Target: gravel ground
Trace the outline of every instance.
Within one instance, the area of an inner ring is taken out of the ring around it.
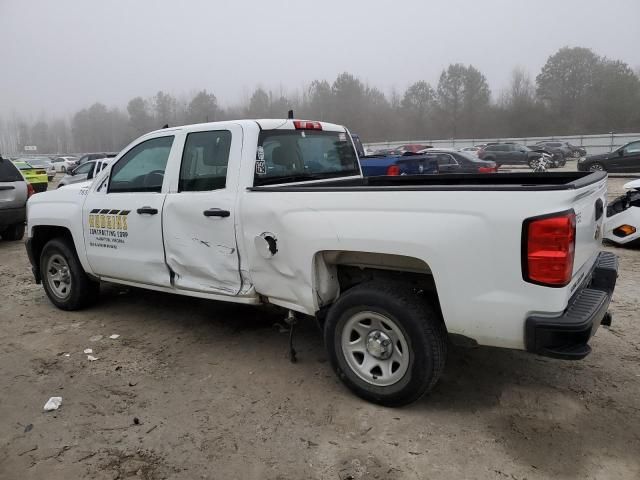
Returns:
[[[394,410],[368,404],[351,395],[333,375],[314,324],[303,324],[296,342],[300,363],[292,364],[286,360],[287,335],[277,327],[281,315],[261,309],[235,306],[133,289],[104,287],[101,303],[85,311],[68,313],[55,309],[32,278],[22,242],[0,242],[0,383],[0,479],[114,479],[118,478],[227,479],[451,479],[640,478],[640,344],[639,315],[640,252],[606,247],[620,256],[621,271],[612,306],[615,321],[610,329],[601,328],[592,342],[594,352],[582,362],[566,362],[537,357],[520,352],[485,348],[451,351],[445,374],[431,395],[408,407]],[[50,396],[63,396],[61,409],[45,414],[42,407]],[[610,178],[610,195],[617,195],[627,179]],[[91,348],[97,360],[88,362],[85,348]]]

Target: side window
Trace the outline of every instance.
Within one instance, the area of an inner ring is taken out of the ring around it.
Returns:
[[[225,188],[226,184],[227,170],[232,136],[230,130],[195,132],[187,135],[182,158],[178,188],[178,192],[195,191],[207,191]]]
[[[85,163],[80,166],[75,170],[75,174],[87,174],[92,170],[94,166],[94,162],[87,162],[89,163]]]
[[[148,140],[135,146],[119,159],[112,169],[108,193],[139,192],[160,192],[162,187],[166,165],[174,138],[172,135]]]
[[[445,154],[439,154],[437,157],[438,164],[439,166],[450,165],[454,165],[458,163],[449,155]]]
[[[625,149],[625,153],[628,154],[633,154],[640,153],[640,142],[633,142],[628,145]]]

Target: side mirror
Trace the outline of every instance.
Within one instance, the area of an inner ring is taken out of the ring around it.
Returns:
[[[76,168],[73,168],[67,172],[69,175],[74,176],[75,174]]]
[[[87,175],[87,180],[93,179],[94,175],[95,165],[94,168],[89,171]]]
[[[618,150],[618,156],[622,157],[623,155],[624,157],[624,149],[622,148]]]

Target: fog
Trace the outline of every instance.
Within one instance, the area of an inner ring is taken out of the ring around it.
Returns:
[[[403,89],[419,79],[435,84],[442,70],[452,63],[472,64],[484,74],[494,94],[507,85],[514,67],[521,66],[534,77],[550,55],[563,46],[584,46],[604,56],[622,60],[634,68],[640,67],[640,26],[640,4],[638,0],[581,1],[577,0],[549,1],[496,0],[438,1],[413,0],[389,1],[288,1],[284,0],[228,2],[217,1],[113,0],[103,2],[88,0],[0,0],[0,32],[2,36],[0,88],[0,112],[31,116],[66,115],[95,102],[122,107],[134,96],[151,96],[160,89],[180,98],[203,88],[214,93],[222,106],[245,102],[257,86],[288,94],[301,90],[315,79],[332,79],[345,70],[386,93]]]

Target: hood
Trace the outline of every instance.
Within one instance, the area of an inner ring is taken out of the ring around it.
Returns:
[[[91,184],[91,180],[79,183],[67,185],[63,187],[35,194],[29,199],[28,203],[31,204],[51,202],[70,202],[75,203],[86,197],[86,191]]]
[[[594,160],[605,160],[611,157],[614,152],[610,153],[606,153],[593,155],[588,155],[585,160],[587,161]]]

